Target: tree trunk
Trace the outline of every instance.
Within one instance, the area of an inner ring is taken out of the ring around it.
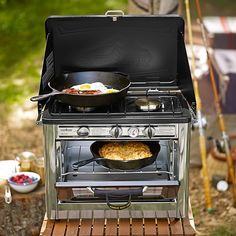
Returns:
[[[4,192],[2,187],[0,190],[0,235],[18,236],[22,235],[27,236],[39,235],[41,225],[43,221],[43,218],[45,214],[45,206],[44,187],[38,187],[35,191],[25,194],[16,193],[15,191],[11,190],[12,194],[12,202],[9,204],[5,203],[4,198]]]

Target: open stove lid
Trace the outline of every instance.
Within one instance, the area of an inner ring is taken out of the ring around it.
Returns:
[[[65,72],[94,70],[97,71],[120,71],[129,74],[132,81],[158,81],[161,83],[176,84],[177,74],[177,51],[178,31],[183,33],[183,22],[181,18],[177,17],[147,16],[149,17],[126,16],[118,17],[114,22],[112,17],[106,16],[74,16],[70,17],[51,17],[46,20],[46,32],[52,34],[55,71],[56,77]]]
[[[41,84],[39,94],[46,93],[50,91],[47,85],[52,77],[56,78],[63,73],[67,73],[79,71],[118,71],[129,74],[132,85],[141,84],[147,87],[159,88],[166,87],[176,89],[180,89],[191,106],[195,101],[191,77],[184,42],[184,23],[183,19],[177,16],[128,16],[119,16],[114,19],[112,16],[55,16],[49,17],[46,21],[46,27],[47,43],[42,74]]]

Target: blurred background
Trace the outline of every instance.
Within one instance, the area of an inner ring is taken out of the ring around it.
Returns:
[[[0,81],[0,104],[4,103],[11,104],[17,102],[21,102],[31,95],[36,93],[38,89],[38,84],[40,77],[42,61],[45,43],[44,24],[46,18],[50,15],[68,15],[104,14],[107,9],[121,9],[128,13],[128,0],[98,0],[94,1],[90,0],[54,0],[50,1],[42,0],[0,0]],[[235,14],[236,6],[236,2],[228,0],[201,0],[203,15],[222,15],[229,16]],[[135,1],[148,8],[147,3],[152,1]],[[192,3],[191,8],[192,17],[196,17],[196,12]]]
[[[11,104],[17,102],[23,102],[26,98],[38,91],[38,84],[40,77],[42,60],[43,56],[45,43],[44,24],[46,18],[50,15],[71,15],[104,14],[107,9],[121,9],[128,14],[128,0],[97,0],[96,2],[91,0],[70,0],[66,1],[56,0],[51,1],[41,0],[31,0],[30,2],[25,0],[0,0],[0,78],[1,82],[0,87],[0,103],[6,103]],[[201,0],[203,16],[217,15],[234,16],[236,8],[236,2],[229,0],[209,0],[205,1]],[[133,1],[140,3],[141,9],[137,10],[137,6],[129,9],[135,13],[147,13],[151,12],[150,1]],[[192,17],[196,18],[196,11],[192,3],[191,8]]]
[[[43,156],[42,128],[35,125],[36,113],[36,105],[30,102],[29,98],[38,93],[45,43],[44,21],[49,15],[103,15],[107,10],[118,9],[122,10],[127,14],[156,14],[175,13],[186,17],[184,1],[174,1],[174,7],[172,12],[160,7],[160,1],[154,0],[69,0],[65,1],[59,0],[48,1],[44,0],[0,0],[0,126],[0,160],[14,160],[18,153],[24,151],[31,151],[38,157]],[[236,72],[235,40],[236,28],[236,1],[228,0],[201,0],[202,13],[204,17],[210,45],[213,51],[214,64],[214,72],[216,76],[219,92],[222,96],[221,102],[225,116],[227,129],[232,140],[232,149],[236,131],[236,108],[235,104]],[[199,235],[235,235],[236,209],[232,204],[231,191],[220,192],[212,187],[212,195],[216,210],[214,214],[208,214],[205,209],[205,204],[201,174],[201,163],[199,155],[198,138],[198,132],[193,130],[192,135],[190,185],[190,192],[193,211],[197,231]],[[200,27],[196,20],[197,15],[194,1],[190,0],[190,8],[192,19],[196,58],[198,63],[198,74],[200,93],[203,105],[203,112],[207,119],[207,126],[206,131],[208,139],[207,148],[209,155],[215,147],[215,140],[221,141],[214,106],[214,102],[210,83],[205,51],[202,41]],[[0,214],[0,235],[5,235],[2,233],[11,224],[12,217],[9,213],[7,222],[2,216],[9,210],[1,201]],[[41,214],[34,225],[36,232],[39,228],[45,209],[42,205]],[[9,231],[13,235],[20,235],[16,233],[25,232],[30,225],[26,224],[17,230]],[[216,32],[219,27],[223,27],[222,32]],[[224,29],[230,21],[230,28]],[[188,37],[185,41],[188,45]],[[191,54],[188,58],[191,62]],[[221,167],[227,164],[221,163]]]
[[[51,15],[68,15],[104,14],[107,9],[120,9],[125,10],[127,6],[127,1],[123,0],[119,1],[112,0],[104,1],[100,0],[96,1],[88,0],[73,0],[63,1],[59,0],[47,1],[34,0],[30,1],[20,0],[0,0],[0,74],[1,78],[0,95],[0,103],[8,103],[21,102],[38,90],[38,84],[40,76],[45,43],[44,24],[46,18]]]

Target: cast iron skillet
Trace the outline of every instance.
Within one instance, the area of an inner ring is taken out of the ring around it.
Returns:
[[[153,141],[143,141],[144,144],[148,145],[153,156],[146,158],[134,160],[129,160],[125,161],[119,160],[113,160],[101,157],[100,157],[99,153],[99,149],[107,142],[102,141],[98,141],[96,142],[95,142],[90,146],[90,150],[94,157],[90,159],[73,163],[72,165],[73,169],[77,169],[91,162],[95,161],[100,165],[101,165],[110,169],[127,170],[135,170],[140,169],[153,163],[156,159],[160,150],[160,147],[159,142]]]
[[[49,86],[52,90],[52,92],[48,94],[45,94],[37,96],[31,97],[31,101],[39,101],[48,98],[52,96],[60,102],[76,107],[96,107],[109,105],[120,100],[126,96],[128,90],[130,85],[129,76],[125,74],[118,72],[111,72],[89,71],[85,71],[83,72],[76,72],[72,73],[64,74],[57,78],[52,80],[49,84]],[[92,95],[70,94],[64,93],[62,90],[69,88],[75,85],[86,83],[93,83],[96,82],[101,82],[109,88],[113,88],[119,90],[119,92],[107,94]]]

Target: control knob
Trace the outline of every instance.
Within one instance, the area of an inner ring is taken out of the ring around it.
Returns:
[[[120,127],[116,126],[117,127],[113,127],[110,131],[111,136],[117,138],[122,134],[122,129]]]
[[[155,134],[155,128],[148,126],[150,127],[145,128],[144,132],[145,136],[150,137],[148,138],[152,138]]]
[[[130,127],[128,130],[128,135],[133,138],[137,137],[139,134],[139,129],[136,127]]]
[[[87,137],[89,134],[89,128],[85,127],[82,127],[78,129],[77,132],[78,136],[83,137]]]

